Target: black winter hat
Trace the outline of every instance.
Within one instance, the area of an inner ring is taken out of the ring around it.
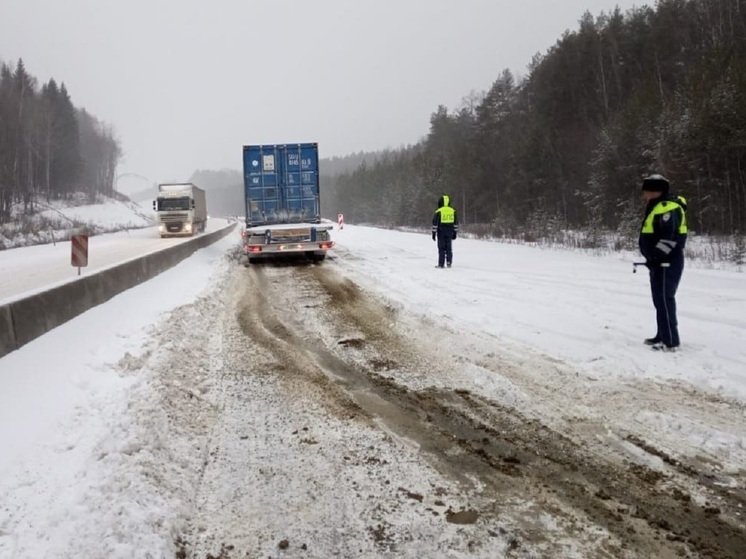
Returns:
[[[643,179],[642,188],[643,191],[660,192],[668,195],[670,186],[668,179],[659,174],[653,174]]]

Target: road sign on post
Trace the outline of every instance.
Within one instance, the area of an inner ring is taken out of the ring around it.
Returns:
[[[80,268],[88,265],[88,235],[73,235],[71,238],[71,265],[78,268],[78,275],[80,275]]]

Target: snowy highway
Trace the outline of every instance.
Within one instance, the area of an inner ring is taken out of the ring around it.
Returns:
[[[70,241],[0,251],[0,304],[37,292],[58,284],[73,280],[78,277],[78,268],[71,266],[71,251]],[[161,239],[156,226],[146,228],[134,229],[89,237],[88,254],[88,266],[81,268],[81,276],[94,273],[98,270],[188,241],[192,237],[172,237]],[[208,221],[206,233],[217,231],[229,223],[223,219],[213,219]]]
[[[741,558],[746,544],[746,347],[746,285],[743,273],[688,266],[680,291],[683,349],[677,354],[655,353],[641,343],[654,322],[646,276],[631,273],[630,254],[601,255],[458,238],[452,269],[434,269],[436,250],[430,235],[348,226],[334,234],[337,245],[323,264],[279,261],[246,266],[235,236],[229,235],[160,275],[96,307],[0,359],[0,557],[325,558],[329,557],[578,558]]]

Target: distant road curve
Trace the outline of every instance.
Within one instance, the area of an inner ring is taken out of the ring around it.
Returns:
[[[0,251],[0,304],[25,297],[59,284],[78,278],[78,268],[71,266],[71,249],[69,241],[12,249]],[[89,237],[88,256],[88,266],[81,269],[81,276],[88,275],[105,268],[188,241],[192,237],[177,237],[161,239],[156,226]],[[206,233],[214,232],[227,226],[230,222],[226,219],[212,218],[208,221]]]

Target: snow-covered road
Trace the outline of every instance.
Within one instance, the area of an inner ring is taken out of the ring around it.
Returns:
[[[347,226],[334,234],[338,245],[324,264],[263,264],[244,268],[233,235],[199,252],[180,265],[57,328],[0,361],[0,556],[27,557],[383,557],[737,557],[746,546],[746,387],[744,347],[746,286],[743,274],[687,267],[680,295],[683,350],[675,355],[654,353],[641,344],[654,321],[645,275],[632,273],[629,260],[458,238],[453,270],[434,269],[435,248],[428,235]]]
[[[55,243],[0,251],[0,304],[23,297],[58,284],[73,280],[78,277],[78,268],[71,265],[71,251],[70,240]],[[161,239],[156,226],[100,235],[90,236],[88,247],[88,266],[81,268],[81,275],[88,275],[107,267],[188,241],[190,237],[174,237]],[[207,233],[219,230],[229,223],[223,219],[213,219],[208,222]]]

